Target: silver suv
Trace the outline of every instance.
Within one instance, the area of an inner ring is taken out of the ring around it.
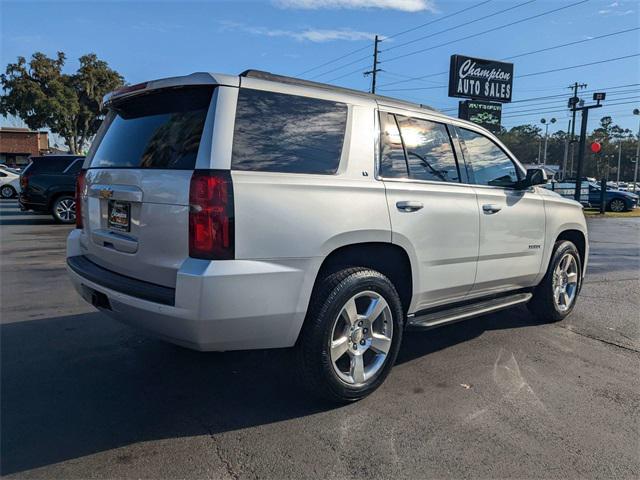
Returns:
[[[541,170],[525,170],[499,140],[484,129],[416,104],[262,72],[248,71],[238,76],[200,73],[125,87],[104,98],[110,110],[86,159],[77,186],[77,227],[67,239],[68,271],[77,290],[89,302],[113,318],[144,329],[171,342],[203,351],[293,347],[301,380],[314,391],[335,401],[354,401],[370,393],[382,383],[394,363],[405,330],[431,328],[526,302],[537,316],[550,321],[562,319],[573,310],[586,266],[588,251],[587,232],[581,205],[535,185],[546,181]]]

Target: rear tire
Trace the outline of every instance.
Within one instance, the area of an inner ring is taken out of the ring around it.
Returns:
[[[379,272],[356,266],[333,273],[320,280],[313,293],[305,323],[295,348],[296,361],[300,380],[311,393],[333,402],[345,403],[356,401],[370,394],[382,384],[396,360],[402,337],[404,315],[399,295],[390,280]]]
[[[54,219],[57,223],[68,224],[76,223],[76,216],[75,197],[64,195],[55,199],[53,203],[51,212]]]
[[[10,185],[4,185],[0,190],[0,197],[4,199],[8,199],[13,198],[16,196],[16,192],[14,188]]]
[[[575,306],[582,282],[582,266],[580,256],[576,247],[572,242],[565,240],[559,240],[555,245],[548,269],[543,279],[534,291],[533,297],[528,304],[529,310],[540,320],[550,322],[560,321],[570,314]]]
[[[624,201],[620,199],[612,199],[607,206],[607,210],[614,212],[623,212],[627,210],[627,207]]]

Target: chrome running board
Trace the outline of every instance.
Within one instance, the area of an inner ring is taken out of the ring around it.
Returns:
[[[423,313],[419,312],[414,316],[409,316],[407,323],[407,327],[419,329],[428,329],[482,315],[498,311],[519,304],[527,302],[532,298],[532,293],[518,293],[487,300],[481,300],[477,302],[434,312],[427,312]]]

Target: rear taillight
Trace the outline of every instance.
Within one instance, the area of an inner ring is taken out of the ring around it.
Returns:
[[[76,229],[83,229],[82,212],[82,197],[85,187],[85,177],[86,171],[82,169],[77,176],[76,181],[75,201],[76,213]]]
[[[28,173],[25,173],[20,176],[20,186],[22,190],[26,190],[28,186],[28,180],[29,176]]]
[[[230,171],[208,170],[195,170],[191,179],[190,187],[189,240],[189,255],[194,258],[221,260],[234,259],[234,220],[233,189]]]

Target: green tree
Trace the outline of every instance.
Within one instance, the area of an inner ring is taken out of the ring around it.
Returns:
[[[541,139],[541,129],[534,125],[522,125],[513,127],[509,130],[504,129],[497,135],[500,139],[514,154],[522,163],[529,164],[536,163],[538,154],[538,146]]]
[[[594,141],[598,141],[601,143],[608,143],[612,141],[631,137],[632,133],[630,129],[623,129],[618,125],[613,123],[613,120],[611,116],[605,116],[600,119],[600,126],[593,130],[591,136]]]
[[[4,93],[0,98],[0,115],[17,115],[32,129],[48,128],[54,133],[62,137],[71,153],[80,153],[96,132],[104,113],[100,107],[101,98],[107,93],[123,85],[123,77],[117,72],[110,68],[106,62],[98,59],[95,54],[86,54],[79,59],[80,66],[75,74],[62,73],[66,58],[64,52],[58,52],[56,58],[49,58],[45,54],[38,52],[33,54],[29,62],[23,57],[18,57],[17,62],[8,65],[4,74],[0,75],[0,81]]]

